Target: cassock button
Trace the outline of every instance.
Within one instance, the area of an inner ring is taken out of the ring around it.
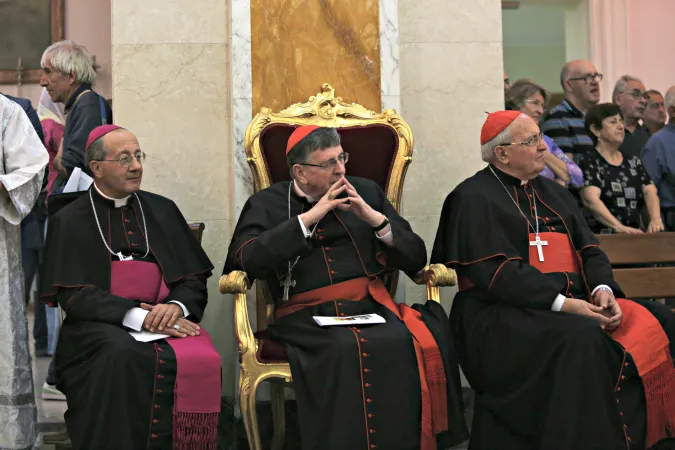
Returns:
[[[375,450],[376,446],[375,444],[371,444],[370,448],[371,447],[373,450],[374,448]]]
[[[344,305],[340,302],[338,302],[337,304],[338,306],[342,306]]]
[[[155,424],[159,423],[159,420],[153,419],[153,424]]]
[[[127,234],[129,235],[133,235],[133,231],[128,231]]]
[[[621,387],[617,387],[616,391],[619,392],[621,391]]]
[[[361,337],[360,342],[366,342],[366,341],[363,337],[362,339]]]
[[[328,258],[328,262],[332,263],[333,261],[334,263],[334,260],[330,258]]]
[[[331,251],[333,249],[330,247],[325,247],[326,252],[327,251]]]
[[[324,238],[324,236],[319,236],[318,238],[319,240],[323,240]]]
[[[344,313],[340,313],[340,316],[344,316],[345,314]]]
[[[371,418],[375,415],[372,414],[368,414],[368,418]]]
[[[373,400],[369,398],[365,401],[367,401],[367,403],[371,403],[372,401]]]
[[[162,392],[163,394],[163,390],[159,389],[157,389],[156,392],[157,393],[161,394]]]
[[[128,219],[124,219],[125,224],[126,223],[130,223],[130,220]]]
[[[365,383],[365,387],[371,387],[371,384],[369,383]]]
[[[318,230],[317,228],[317,232],[321,233],[322,232],[325,230],[323,228],[319,228]]]
[[[332,273],[330,274],[334,274],[337,272],[334,270],[329,271]]]
[[[630,366],[629,365],[629,363],[627,362],[623,365],[626,367]]]
[[[364,357],[368,357],[370,355],[364,352],[363,354],[362,352],[362,356]]]
[[[165,361],[163,360],[159,360],[160,365],[161,364],[165,364]]]
[[[623,376],[622,374],[621,379],[624,380],[625,378],[624,374]]]
[[[373,429],[369,429],[369,433],[375,433],[375,430]]]
[[[163,379],[165,377],[162,375],[157,375],[158,380],[159,379]]]
[[[155,404],[154,407],[155,409],[159,409],[161,407],[157,404]]]
[[[132,243],[131,242],[131,247],[136,247],[137,245],[138,244]]]
[[[158,435],[157,434],[153,434],[151,435],[152,439],[157,439],[158,437]]]
[[[366,373],[370,372],[370,369],[366,368],[364,368],[364,372]]]

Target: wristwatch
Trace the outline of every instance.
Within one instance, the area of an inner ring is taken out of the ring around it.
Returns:
[[[388,219],[385,217],[383,222],[378,226],[373,228],[373,231],[376,233],[384,229],[390,223]]]

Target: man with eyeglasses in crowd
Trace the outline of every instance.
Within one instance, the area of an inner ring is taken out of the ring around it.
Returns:
[[[664,97],[659,91],[652,89],[645,92],[648,96],[646,107],[642,121],[644,126],[645,126],[651,135],[653,135],[665,127],[667,116]]]
[[[94,128],[87,139],[85,157],[94,181],[89,191],[52,215],[46,243],[49,258],[46,264],[41,292],[43,299],[53,305],[58,303],[66,313],[55,354],[57,388],[65,394],[68,405],[66,424],[73,449],[127,449],[216,448],[221,394],[221,360],[205,330],[198,325],[207,304],[206,281],[214,268],[174,202],[161,196],[140,190],[145,156],[132,132],[113,125]]]
[[[640,158],[642,150],[650,137],[649,131],[640,122],[643,117],[649,96],[644,85],[640,79],[629,75],[623,75],[617,82],[614,89],[612,97],[613,102],[619,106],[623,117],[625,136],[622,144],[619,150],[625,155],[630,157],[635,156]]]
[[[288,140],[285,154],[292,180],[278,182],[250,197],[244,207],[236,227],[223,272],[246,271],[249,281],[264,280],[275,302],[275,322],[265,331],[281,348],[285,347],[293,376],[303,449],[337,450],[362,448],[405,449],[424,449],[446,448],[465,439],[467,434],[463,418],[458,369],[448,341],[442,336],[450,336],[447,317],[438,303],[430,302],[416,310],[395,303],[382,282],[382,274],[394,268],[413,276],[426,265],[427,258],[425,244],[393,207],[382,190],[375,182],[362,178],[345,176],[349,153],[344,152],[337,129],[312,126],[296,128]],[[375,313],[385,319],[385,323],[366,325],[318,326],[313,316],[346,317]],[[283,354],[270,359],[285,359]]]
[[[561,70],[560,81],[565,97],[562,103],[554,107],[545,116],[541,126],[542,132],[551,138],[577,165],[582,154],[594,149],[593,142],[586,132],[584,124],[584,117],[589,108],[600,101],[600,81],[604,78],[591,62],[583,60],[575,60],[567,63]]]

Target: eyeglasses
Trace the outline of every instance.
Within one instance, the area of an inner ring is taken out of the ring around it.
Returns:
[[[510,143],[500,144],[500,146],[521,145],[532,147],[536,146],[540,143],[539,142],[543,140],[543,133],[538,134],[540,135],[535,135],[525,141],[517,143],[515,142]]]
[[[133,156],[129,154],[121,154],[117,159],[99,160],[95,161],[102,162],[117,162],[121,167],[125,168],[129,168],[132,163],[134,158],[142,165],[147,155],[143,152],[136,152]]]
[[[649,95],[647,92],[643,92],[638,89],[634,89],[634,90],[627,92],[626,93],[630,95],[635,99],[644,98],[645,100],[649,100]]]
[[[594,81],[598,82],[602,81],[603,77],[603,74],[599,73],[594,73],[596,74],[587,74],[583,76],[579,77],[569,78],[570,81],[575,80],[582,80],[586,82],[587,84],[591,84]]]
[[[321,164],[299,163],[301,165],[315,167],[317,167],[321,169],[334,168],[339,161],[343,164],[347,163],[349,159],[349,153],[343,151],[336,159],[332,159],[325,162]]]

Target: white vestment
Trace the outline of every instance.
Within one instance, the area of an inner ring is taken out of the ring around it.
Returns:
[[[0,219],[0,415],[0,449],[33,449],[37,440],[37,415],[31,366],[27,319],[25,309],[24,285],[22,269],[20,223],[23,218],[29,214],[36,202],[41,188],[44,172],[49,156],[27,116],[19,105],[0,95],[0,125],[1,129],[0,154],[2,158],[0,168]]]

